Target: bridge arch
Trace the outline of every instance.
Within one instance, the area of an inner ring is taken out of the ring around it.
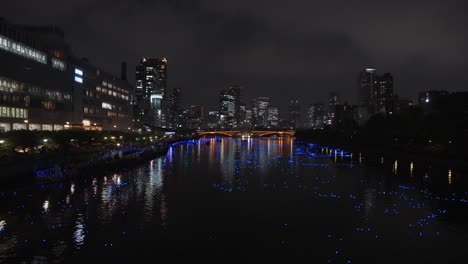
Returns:
[[[279,136],[288,136],[292,137],[296,134],[295,133],[294,131],[252,131],[252,135],[255,136],[263,137],[266,136],[278,135]]]

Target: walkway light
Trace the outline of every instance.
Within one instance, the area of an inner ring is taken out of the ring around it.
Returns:
[[[6,142],[4,140],[0,140],[0,144],[4,144]]]
[[[43,139],[43,142],[46,143],[48,142],[48,139]]]

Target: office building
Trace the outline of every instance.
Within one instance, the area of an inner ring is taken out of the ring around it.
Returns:
[[[331,125],[335,115],[335,106],[341,104],[341,98],[338,94],[334,92],[330,92],[329,96],[328,105],[328,116],[326,124]]]
[[[118,78],[92,65],[84,59],[76,59],[70,48],[65,40],[63,31],[53,26],[28,26],[11,24],[4,20],[0,20],[0,86],[0,132],[23,129],[53,131],[72,128],[82,129],[111,130],[128,130],[131,126],[131,118],[132,112],[129,103],[131,99],[132,86]]]
[[[360,72],[358,91],[358,105],[360,108],[367,109],[367,117],[378,113],[393,114],[395,105],[394,96],[394,87],[393,76],[389,73],[379,76],[376,69],[367,68]]]
[[[169,105],[167,113],[168,127],[171,128],[181,128],[182,126],[183,120],[183,110],[181,104],[181,102],[182,92],[180,88],[174,88],[171,93],[169,99],[168,105]]]
[[[252,100],[252,118],[253,126],[256,127],[260,128],[264,128],[268,126],[268,108],[270,104],[270,98],[268,97],[259,97],[257,98]]]
[[[355,105],[349,105],[349,104],[345,102],[344,104],[339,104],[335,105],[335,112],[332,124],[335,127],[340,127],[352,125],[356,122],[357,117],[357,113],[358,107]]]
[[[199,105],[191,105],[189,109],[189,111],[187,121],[187,128],[192,129],[200,129],[203,125],[203,117],[204,119],[203,112],[203,106]]]
[[[317,129],[321,129],[324,127],[326,118],[325,116],[324,105],[321,103],[314,103],[316,104],[311,104],[308,109],[308,117],[307,124],[309,128]]]
[[[268,128],[277,128],[279,125],[279,112],[278,107],[274,106],[269,106],[268,109],[267,116]]]
[[[298,100],[291,100],[288,105],[288,109],[290,125],[291,128],[298,128],[302,126],[301,121],[301,110],[300,101]]]
[[[166,119],[168,108],[167,73],[167,59],[163,58],[143,58],[136,68],[136,87],[135,92],[136,100],[135,115],[138,125],[148,126],[165,127],[167,126]]]
[[[82,128],[86,130],[112,130],[127,131],[132,129],[132,108],[130,104],[131,95],[133,88],[128,82],[102,70],[93,65],[86,59],[71,58],[70,63],[73,73],[73,80],[74,100],[75,118],[81,121]]]

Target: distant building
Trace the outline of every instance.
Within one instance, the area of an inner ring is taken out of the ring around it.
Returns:
[[[335,106],[341,104],[341,98],[338,94],[334,92],[330,92],[329,96],[328,107],[328,118],[326,123],[329,125],[331,125],[335,115]]]
[[[368,68],[361,71],[359,79],[358,100],[358,105],[362,113],[365,108],[367,112],[366,116],[370,116],[377,113],[393,114],[395,105],[394,97],[393,76],[389,73],[379,76],[376,69]]]
[[[270,98],[268,97],[259,97],[253,100],[252,101],[252,118],[254,127],[258,127],[263,128],[268,126],[268,108],[270,104]]]
[[[220,94],[219,104],[220,106],[220,112],[221,126],[227,128],[236,128],[241,126],[242,120],[242,111],[241,106],[242,88],[239,86],[231,86],[226,89],[221,91]]]
[[[362,70],[359,77],[358,96],[358,106],[367,108],[368,113],[373,114],[376,110],[374,109],[375,105],[375,99],[377,96],[379,88],[379,82],[378,80],[377,69],[367,68]]]
[[[316,104],[311,104],[308,109],[307,114],[308,118],[307,119],[307,126],[310,128],[317,129],[321,129],[324,127],[325,123],[325,116],[324,105],[321,103],[314,103]]]
[[[169,97],[167,116],[167,126],[170,128],[182,128],[183,126],[183,110],[181,104],[182,92],[180,88],[174,88],[171,93]]]
[[[268,128],[277,128],[279,125],[279,114],[278,107],[273,106],[269,106],[267,116]]]
[[[137,102],[135,112],[135,118],[139,124],[161,127],[167,127],[166,120],[168,102],[167,93],[168,95],[167,86],[167,60],[164,58],[143,58],[140,63],[136,68],[136,85],[135,94]]]
[[[393,114],[394,110],[394,103],[395,105],[394,99],[393,76],[389,73],[387,73],[378,77],[378,83],[379,87],[377,95],[375,99],[376,103],[375,107],[377,112],[388,114]]]
[[[419,104],[425,112],[429,112],[441,109],[444,102],[444,101],[448,98],[449,94],[447,91],[443,90],[428,90],[430,91],[420,92],[418,95],[418,100]]]
[[[229,89],[225,90],[220,91],[219,103],[220,125],[224,128],[233,128],[235,124],[234,118],[235,112],[235,96],[233,95]]]
[[[345,125],[350,124],[356,121],[357,112],[358,108],[356,105],[349,105],[346,103],[342,104],[335,105],[335,113],[334,117],[333,122],[332,121],[333,126],[338,127]]]
[[[208,114],[207,121],[206,119],[207,124],[207,128],[212,129],[216,129],[220,127],[220,112],[218,111],[209,111]]]
[[[403,99],[396,97],[394,99],[395,105],[394,109],[395,113],[399,113],[414,106],[414,102],[411,100],[407,99]]]
[[[187,128],[192,129],[198,129],[202,127],[203,123],[203,106],[199,105],[191,105],[189,109],[189,112],[187,122]]]
[[[289,102],[288,109],[289,115],[290,127],[295,128],[297,128],[302,127],[301,120],[301,110],[300,101],[298,100],[292,100]]]

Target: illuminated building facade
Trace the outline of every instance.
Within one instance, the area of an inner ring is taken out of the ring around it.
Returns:
[[[171,128],[179,128],[183,127],[183,110],[181,104],[181,102],[182,92],[180,88],[174,88],[170,96],[169,101],[169,107],[167,113],[168,127]]]
[[[291,100],[289,103],[288,107],[289,117],[290,127],[293,128],[297,128],[302,127],[301,116],[301,110],[300,101],[298,100]]]
[[[133,114],[130,102],[133,88],[128,82],[102,70],[89,63],[87,59],[71,59],[72,72],[74,76],[73,86],[75,101],[74,100],[75,116],[75,120],[79,120],[84,130],[113,130],[126,131],[132,129],[132,120]]]
[[[228,89],[220,91],[219,104],[220,122],[221,128],[234,128],[236,123],[235,122],[235,95]]]
[[[242,91],[242,87],[237,85],[232,85],[225,89],[220,92],[219,103],[220,121],[221,127],[228,128],[237,128],[242,125],[243,117],[242,119],[243,113],[241,104]]]
[[[132,88],[128,83],[121,80],[96,68],[84,60],[75,59],[64,37],[64,33],[56,27],[19,26],[8,23],[4,20],[0,20],[0,132],[25,129],[54,131],[71,128],[88,129],[127,130],[131,125],[131,111],[129,104]]]
[[[375,99],[376,103],[375,107],[377,112],[388,114],[393,114],[395,102],[393,82],[393,76],[389,73],[387,73],[378,77],[378,93]]]
[[[341,104],[341,98],[337,93],[333,92],[332,91],[329,95],[328,110],[328,115],[327,124],[330,125],[331,125],[333,121],[335,116],[336,106],[337,105]]]
[[[310,105],[307,112],[307,118],[308,116],[307,124],[309,128],[317,129],[321,129],[324,127],[325,123],[325,118],[324,105],[321,103],[316,103]]]
[[[140,63],[136,68],[136,85],[135,94],[136,98],[135,115],[136,123],[139,125],[144,125],[162,127],[166,127],[167,125],[166,120],[168,108],[167,87],[167,60],[164,58],[143,58]]]
[[[47,130],[52,131],[66,129],[73,120],[73,91],[71,86],[72,78],[66,59],[71,51],[65,41],[63,32],[55,27],[36,27],[15,25],[0,19],[0,132],[25,129],[34,130]]]
[[[379,76],[376,69],[368,68],[361,71],[359,78],[358,105],[360,108],[367,109],[367,116],[369,116],[378,113],[393,114],[395,106],[394,89],[393,76],[389,73]]]
[[[252,116],[253,126],[256,127],[260,128],[264,128],[268,126],[268,108],[270,104],[270,98],[268,97],[259,97],[253,100],[252,101]]]
[[[267,116],[268,128],[277,128],[279,125],[279,112],[278,107],[274,106],[269,106]]]

